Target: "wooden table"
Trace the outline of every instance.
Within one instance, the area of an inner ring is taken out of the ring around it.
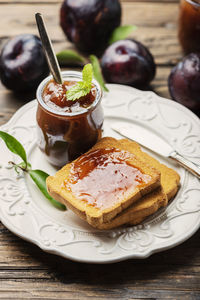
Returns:
[[[183,244],[171,250],[156,254],[145,260],[132,260],[110,265],[92,265],[73,262],[43,252],[37,247],[16,237],[0,223],[0,299],[7,299],[142,299],[200,299],[200,237],[199,232]],[[154,55],[157,65],[157,74],[151,88],[161,96],[168,97],[167,78],[172,67],[182,56],[178,45],[176,24],[178,9],[178,1],[174,0],[131,0],[124,0],[122,3],[124,24],[134,24],[139,27],[132,35],[148,46]],[[71,46],[66,40],[59,26],[58,14],[61,1],[57,0],[20,0],[16,1],[6,0],[0,0],[0,46],[8,37],[23,33],[37,33],[34,17],[34,12],[40,12],[44,14],[50,35],[57,51]],[[34,98],[34,95],[23,95],[17,96],[0,85],[0,125],[8,121],[15,111],[25,103]]]

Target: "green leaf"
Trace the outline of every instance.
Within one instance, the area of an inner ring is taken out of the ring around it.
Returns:
[[[112,34],[109,40],[109,44],[111,44],[119,40],[121,40],[126,38],[138,27],[131,25],[126,25],[118,27],[112,32]]]
[[[16,164],[12,162],[11,162],[14,166],[16,172],[19,173],[19,169],[21,169],[28,172],[31,177],[41,191],[44,195],[55,207],[60,209],[62,210],[66,210],[65,206],[54,199],[48,194],[46,186],[46,179],[49,175],[46,173],[40,170],[31,170],[31,164],[27,162],[27,158],[26,153],[24,148],[19,141],[9,134],[5,132],[1,131],[0,132],[0,138],[2,138],[6,145],[9,150],[22,158],[23,162]]]
[[[4,141],[8,149],[15,154],[16,154],[21,157],[24,162],[26,162],[25,163],[27,167],[27,158],[25,150],[21,143],[19,141],[9,134],[5,132],[1,131],[0,132],[0,139],[1,137]]]
[[[72,65],[76,64],[80,65],[80,64],[82,65],[85,61],[84,57],[80,55],[76,52],[72,50],[64,50],[56,54],[59,64],[64,65]]]
[[[89,85],[91,85],[93,76],[93,69],[91,64],[86,64],[83,69],[82,74],[83,81],[87,83]]]
[[[91,83],[90,85],[84,82],[79,82],[73,86],[66,92],[67,97],[67,101],[68,100],[74,101],[82,97],[87,95],[90,92],[91,88]]]
[[[93,73],[95,78],[98,82],[104,91],[109,91],[107,87],[106,88],[102,73],[98,58],[94,55],[90,55],[90,57],[89,57],[92,64],[93,69]]]
[[[66,93],[67,99],[68,100],[74,101],[82,97],[87,95],[90,91],[92,87],[92,81],[93,73],[93,69],[91,64],[86,64],[83,69],[82,74],[83,81],[80,81],[69,89]]]
[[[46,186],[46,179],[49,175],[45,172],[40,170],[29,170],[29,174],[32,179],[35,183],[46,198],[50,201],[52,205],[61,210],[66,210],[66,207],[62,204],[51,197],[48,192]]]

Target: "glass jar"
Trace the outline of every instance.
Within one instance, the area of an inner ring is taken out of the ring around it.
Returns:
[[[185,54],[187,54],[193,52],[200,52],[200,0],[181,0],[180,4],[179,19],[179,30],[178,34],[180,43]]]
[[[96,89],[95,99],[91,105],[87,108],[82,107],[80,111],[72,112],[59,111],[48,106],[43,100],[43,93],[46,86],[51,79],[52,81],[52,76],[49,76],[41,82],[37,90],[36,97],[37,95],[38,107],[36,116],[37,132],[37,142],[40,149],[45,155],[48,161],[53,165],[57,167],[61,167],[67,163],[75,159],[82,154],[90,149],[102,135],[103,115],[103,111],[101,105],[102,91],[97,81],[93,80],[92,82]],[[64,71],[62,74],[63,81],[80,81],[82,78],[82,73],[74,71]]]

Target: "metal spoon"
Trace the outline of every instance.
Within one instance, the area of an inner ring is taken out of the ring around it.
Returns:
[[[42,43],[43,49],[49,66],[51,74],[52,74],[54,79],[57,83],[62,84],[63,80],[62,81],[61,71],[55,53],[53,49],[53,47],[48,35],[42,15],[40,13],[36,13],[35,16],[38,29]]]

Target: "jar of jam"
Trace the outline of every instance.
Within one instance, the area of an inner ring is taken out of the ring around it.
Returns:
[[[79,81],[82,80],[82,76],[81,72],[71,71],[62,72],[63,84],[57,84],[53,79],[51,75],[42,81],[37,90],[38,107],[36,116],[37,122],[38,145],[40,149],[45,155],[48,161],[55,166],[60,167],[73,160],[91,148],[102,135],[103,113],[101,105],[102,91],[97,81],[93,79],[91,90],[89,94],[74,101],[67,100],[66,93],[67,90]]]
[[[178,34],[180,43],[185,54],[187,54],[191,52],[199,52],[200,50],[200,0],[181,0],[180,4],[179,21],[179,32]]]

